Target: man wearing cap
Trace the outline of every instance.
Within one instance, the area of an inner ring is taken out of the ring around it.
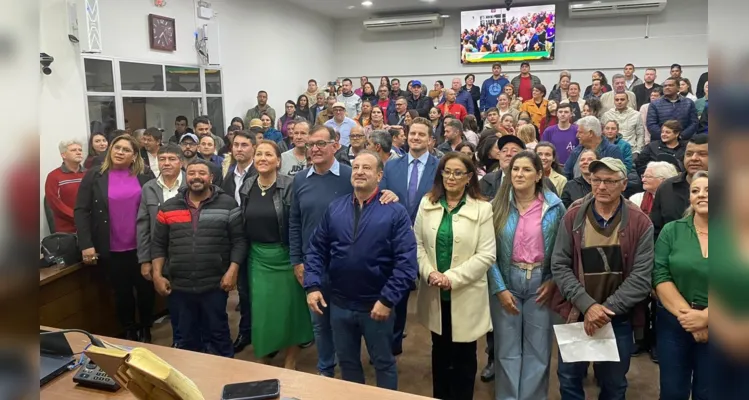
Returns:
[[[336,102],[336,96],[328,96],[326,100],[325,108],[321,111],[319,111],[316,118],[315,125],[322,125],[326,122],[333,118],[333,114],[332,107]]]
[[[509,166],[512,159],[517,153],[526,150],[526,145],[521,139],[513,135],[504,135],[498,139],[497,144],[500,153],[499,160],[499,169],[485,175],[479,182],[480,189],[482,194],[490,200],[497,194],[504,176],[509,173]],[[544,186],[553,193],[558,194],[554,185],[548,177],[544,177],[543,182]]]
[[[502,69],[501,64],[497,62],[492,65],[492,75],[483,82],[481,89],[480,106],[483,117],[489,108],[497,107],[498,97],[503,92],[505,85],[510,83],[507,78],[502,75]]]
[[[551,260],[551,272],[559,291],[550,305],[568,323],[583,322],[585,333],[591,337],[601,328],[610,323],[615,335],[620,361],[595,363],[595,374],[600,387],[600,399],[624,399],[626,395],[627,379],[633,342],[633,325],[645,320],[644,308],[639,305],[652,291],[651,276],[654,259],[653,226],[649,218],[639,207],[622,196],[627,184],[627,168],[620,159],[605,157],[590,164],[592,194],[574,202],[565,215],[559,228]],[[589,362],[566,362],[559,356],[558,376],[562,398],[584,398],[583,381]]]
[[[343,103],[345,110],[345,115],[350,118],[354,118],[361,113],[361,98],[356,94],[353,91],[352,81],[347,78],[342,81],[342,93],[336,97],[336,103]],[[335,118],[335,112],[334,115]]]
[[[179,143],[183,155],[182,170],[185,171],[188,164],[195,159],[198,158],[198,150],[197,152],[199,141],[198,136],[193,133],[185,133],[180,139]],[[223,181],[220,167],[210,162],[209,165],[213,179],[212,183],[220,187]]]
[[[411,84],[412,89],[411,94],[406,97],[407,101],[407,109],[410,110],[412,109],[417,111],[420,117],[428,118],[429,111],[433,106],[433,100],[427,96],[423,96],[422,91],[422,83],[418,80],[414,80]]]
[[[581,171],[579,165],[579,156],[584,148],[595,151],[599,157],[610,157],[619,159],[624,162],[623,156],[618,146],[609,142],[602,137],[601,123],[595,116],[586,116],[577,121],[578,130],[577,137],[580,144],[574,148],[564,166],[564,173],[569,181],[581,175]]]
[[[346,146],[350,145],[350,133],[352,128],[358,124],[355,121],[347,116],[347,108],[345,104],[341,102],[337,102],[332,106],[333,118],[324,123],[324,125],[333,129],[340,137],[340,144]]]
[[[522,101],[530,100],[532,97],[532,93],[533,87],[541,84],[541,80],[536,76],[530,73],[530,66],[528,62],[522,62],[520,69],[520,74],[512,79],[511,84],[512,84],[517,95]],[[494,96],[495,100],[498,96]]]

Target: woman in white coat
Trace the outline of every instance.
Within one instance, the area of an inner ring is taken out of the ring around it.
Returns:
[[[475,377],[477,370],[477,339],[485,335],[491,328],[489,308],[487,272],[495,260],[496,246],[491,205],[481,196],[476,168],[468,156],[459,152],[451,152],[441,159],[432,190],[421,201],[414,228],[416,238],[420,273],[420,288],[418,293],[417,314],[419,321],[432,332],[432,355],[433,397],[450,400],[469,400],[473,398]]]

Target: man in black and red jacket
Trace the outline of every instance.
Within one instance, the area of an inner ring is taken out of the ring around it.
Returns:
[[[188,163],[186,175],[187,187],[180,190],[179,194],[166,202],[160,207],[153,235],[151,251],[154,287],[162,296],[169,296],[170,309],[180,314],[177,328],[182,339],[179,348],[195,351],[204,351],[208,346],[219,355],[232,358],[234,353],[226,310],[228,293],[236,287],[239,266],[247,256],[247,245],[244,238],[242,216],[234,198],[212,183],[211,169],[206,160],[197,159]],[[201,335],[202,331],[208,331],[209,335]],[[207,343],[202,344],[201,336]]]

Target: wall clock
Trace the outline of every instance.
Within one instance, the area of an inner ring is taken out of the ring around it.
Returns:
[[[175,19],[171,18],[150,14],[149,14],[149,37],[151,49],[170,51],[176,51]]]

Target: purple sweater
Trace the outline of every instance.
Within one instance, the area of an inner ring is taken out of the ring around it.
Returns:
[[[553,125],[545,129],[540,140],[552,143],[556,148],[558,162],[563,165],[567,160],[572,151],[579,143],[579,142],[576,136],[578,129],[577,124],[571,124],[570,128],[566,130],[559,129],[558,125]]]
[[[115,252],[123,252],[137,249],[136,223],[138,211],[141,199],[141,187],[136,175],[131,175],[129,170],[117,170],[111,169],[109,173],[108,195],[110,215],[110,251]]]

